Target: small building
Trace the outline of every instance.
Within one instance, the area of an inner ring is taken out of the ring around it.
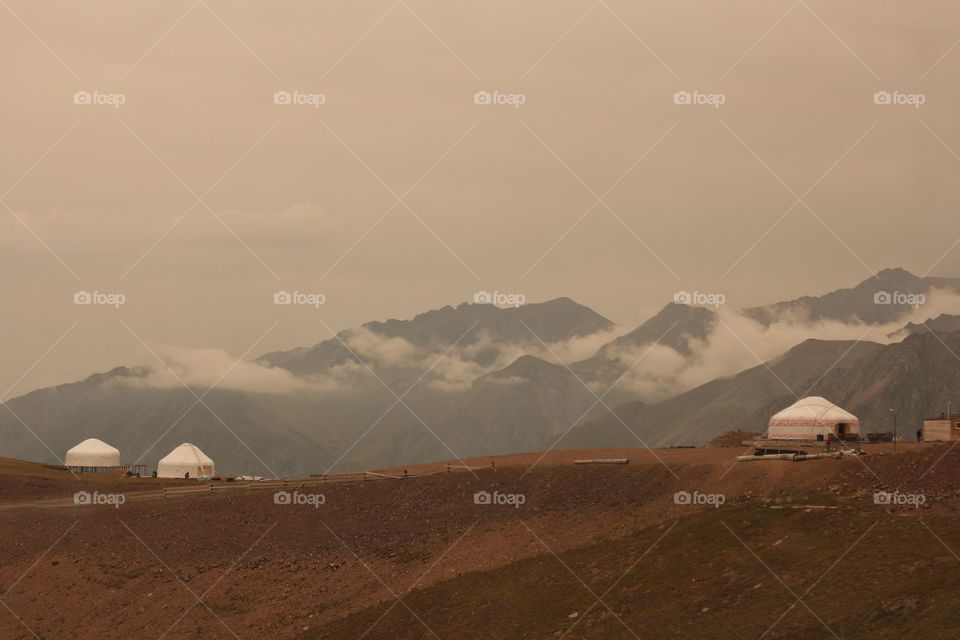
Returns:
[[[822,397],[812,396],[800,400],[772,416],[769,421],[767,438],[773,440],[795,440],[824,441],[830,435],[839,440],[857,440],[860,435],[860,421],[856,416]]]
[[[157,471],[157,476],[163,478],[195,478],[212,477],[215,473],[214,461],[195,445],[191,443],[182,443],[158,462]]]
[[[64,463],[70,470],[82,472],[103,472],[116,470],[121,467],[119,450],[96,438],[90,438],[78,444],[66,452]]]
[[[951,413],[950,417],[943,412],[939,417],[927,418],[923,420],[922,437],[923,441],[943,441],[960,440],[960,414],[956,413]]]

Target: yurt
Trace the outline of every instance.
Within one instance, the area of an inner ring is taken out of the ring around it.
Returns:
[[[115,468],[120,466],[120,457],[119,450],[94,437],[80,443],[67,451],[65,458],[65,465],[72,468],[88,470]]]
[[[822,397],[813,396],[804,398],[772,416],[769,421],[768,438],[779,440],[823,440],[830,434],[837,438],[848,439],[851,435],[856,436],[860,434],[860,423],[857,417]]]
[[[158,462],[157,471],[157,476],[163,478],[181,478],[188,477],[192,478],[209,477],[213,476],[215,472],[214,462],[196,446],[191,443],[182,443]]]

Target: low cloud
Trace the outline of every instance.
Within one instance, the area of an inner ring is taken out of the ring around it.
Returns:
[[[736,311],[720,308],[716,325],[706,339],[691,342],[692,357],[688,358],[663,345],[645,346],[619,350],[615,355],[627,367],[640,359],[640,363],[625,376],[618,386],[634,392],[645,401],[655,402],[688,390],[717,378],[730,376],[752,367],[771,361],[807,339],[873,342],[887,344],[903,339],[906,335],[897,333],[909,322],[920,324],[939,315],[960,313],[960,296],[952,291],[936,290],[931,292],[925,303],[909,311],[902,319],[886,324],[847,323],[836,321],[806,322],[794,316],[765,326]]]
[[[263,366],[254,362],[238,360],[223,350],[210,348],[158,347],[155,351],[165,365],[151,367],[148,376],[124,379],[122,383],[132,386],[158,388],[179,388],[185,385],[195,388],[206,389],[214,386],[218,389],[271,394],[283,394],[297,392],[315,392],[332,391],[342,387],[349,379],[359,373],[353,363],[336,368],[323,378],[311,379],[298,377],[283,369]]]
[[[805,322],[793,317],[766,326],[734,310],[720,308],[714,328],[704,340],[692,340],[690,358],[662,344],[622,348],[612,355],[625,367],[636,365],[617,383],[618,390],[631,392],[644,401],[655,402],[718,378],[729,376],[777,358],[806,339],[866,341],[886,344],[904,338],[896,333],[909,322],[920,323],[945,313],[960,313],[960,295],[946,291],[933,291],[926,302],[896,322],[875,325],[837,322]],[[420,377],[419,387],[445,393],[467,392],[478,378],[506,367],[523,355],[532,355],[555,364],[571,364],[594,355],[598,349],[626,331],[621,327],[546,345],[533,339],[519,343],[503,343],[485,330],[453,347],[441,344],[417,345],[401,337],[386,336],[360,327],[340,335],[351,351],[365,360],[378,375],[412,382]],[[311,377],[296,376],[284,369],[240,360],[221,349],[166,347],[155,349],[165,363],[143,378],[129,379],[125,384],[164,388],[181,387],[181,381],[193,387],[206,388],[216,384],[217,388],[267,394],[316,393],[352,390],[371,383],[379,385],[364,365],[351,360]],[[515,377],[505,377],[493,381],[513,385],[524,380]],[[599,383],[598,394],[607,391],[605,383]]]

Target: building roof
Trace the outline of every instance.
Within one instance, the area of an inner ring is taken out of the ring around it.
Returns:
[[[953,413],[948,417],[944,413],[937,416],[928,417],[923,420],[943,420],[960,421],[960,413]]]
[[[161,463],[180,463],[200,465],[212,465],[213,461],[200,449],[195,445],[191,443],[183,443],[178,446],[166,456],[159,461]]]
[[[119,450],[96,438],[88,438],[67,451],[64,463],[68,466],[101,467],[108,467],[119,466]]]
[[[856,416],[824,398],[817,396],[810,396],[802,399],[772,416],[769,421],[769,426],[831,426],[840,423],[859,425],[859,420]]]

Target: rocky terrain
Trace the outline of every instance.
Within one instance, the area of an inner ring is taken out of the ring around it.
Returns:
[[[694,637],[851,638],[952,637],[959,621],[953,596],[960,587],[957,477],[960,453],[946,445],[927,445],[871,446],[866,456],[839,460],[734,463],[736,448],[599,450],[520,455],[470,461],[478,470],[323,487],[324,504],[275,504],[270,492],[225,492],[148,501],[128,500],[122,506],[0,509],[1,636],[5,638],[423,638],[573,638]],[[3,505],[95,488],[97,478],[74,479],[28,464],[0,464]],[[628,465],[573,465],[575,458],[629,457]],[[102,492],[132,492],[142,488],[114,479],[100,486]],[[485,504],[474,501],[477,491],[502,496]],[[444,469],[443,464],[408,467],[410,473]],[[875,502],[875,491],[908,498]]]

